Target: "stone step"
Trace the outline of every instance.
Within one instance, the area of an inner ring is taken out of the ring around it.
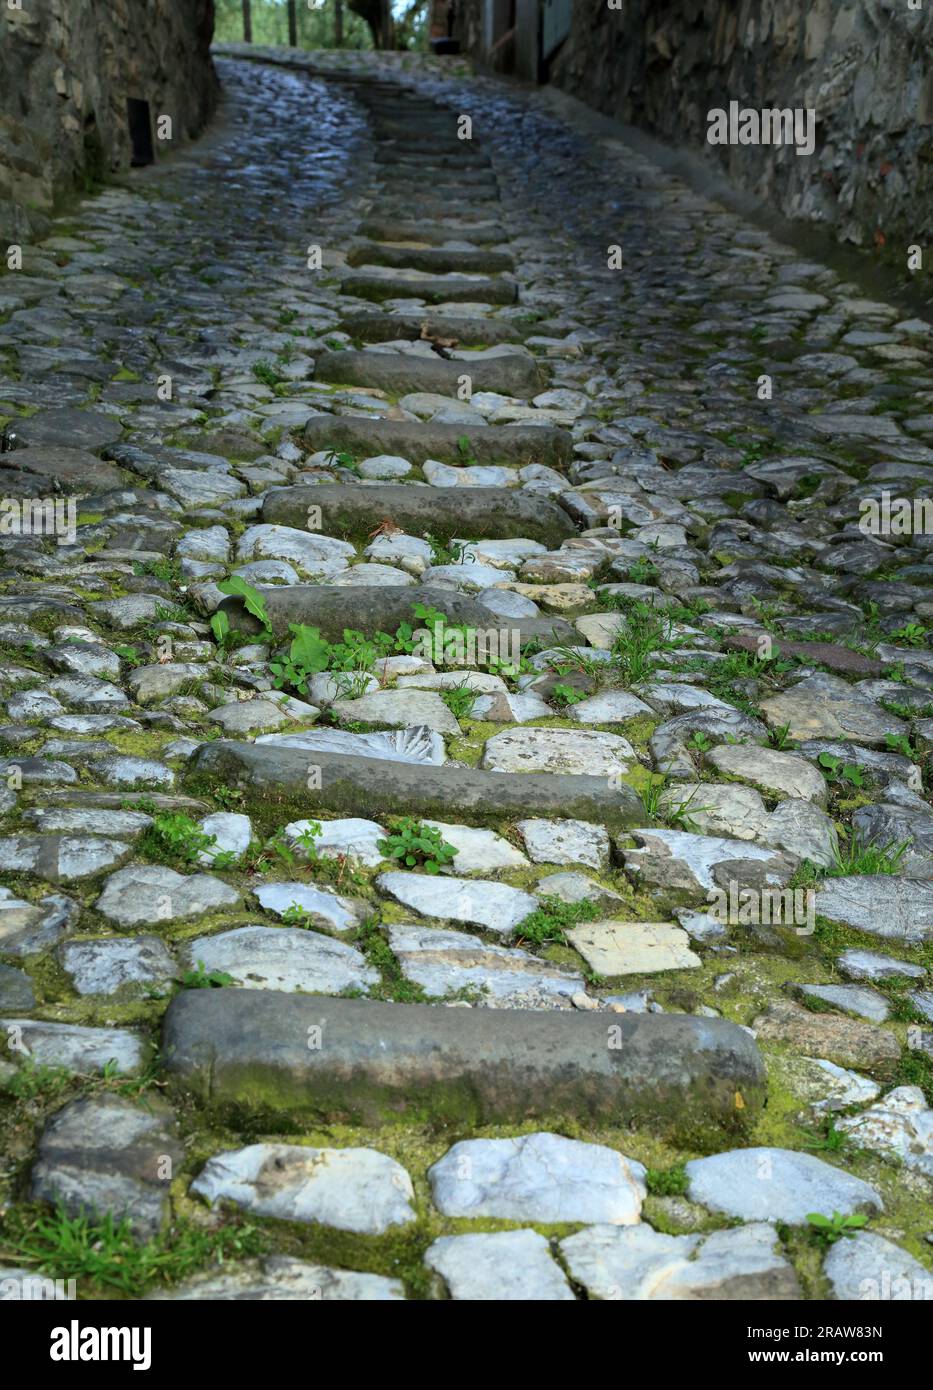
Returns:
[[[404,218],[392,219],[385,217],[380,211],[371,214],[362,222],[358,230],[360,235],[379,242],[420,242],[440,245],[450,240],[467,241],[476,244],[498,244],[507,240],[507,233],[500,223],[463,220],[423,223]]]
[[[328,640],[340,641],[345,627],[371,634],[380,631],[393,634],[402,623],[412,621],[413,604],[420,603],[439,609],[453,623],[465,623],[482,631],[506,629],[520,646],[536,638],[550,645],[581,640],[578,633],[565,620],[554,617],[501,618],[473,597],[453,589],[424,585],[366,585],[291,584],[257,588],[263,595],[275,635],[287,636],[289,623],[317,626]],[[239,631],[256,631],[256,620],[247,614],[238,598],[229,597],[221,605]]]
[[[544,464],[559,468],[572,460],[573,439],[569,431],[545,426],[463,426],[324,414],[311,415],[299,434],[308,450],[334,449],[339,452],[346,451],[360,458],[381,454],[400,455],[420,467],[428,458],[456,464],[465,462],[459,441],[467,439],[472,457],[481,464],[525,465]]]
[[[425,223],[450,222],[452,206],[451,199],[436,195],[433,190],[429,192],[413,190],[408,197],[383,195],[379,200],[378,213],[380,217],[421,221]],[[503,211],[501,203],[496,199],[489,199],[475,195],[462,205],[467,208],[466,216],[456,218],[464,236],[468,235],[472,222],[486,223],[500,219]]]
[[[376,241],[365,240],[351,244],[346,261],[350,266],[371,265],[383,265],[388,267],[419,270],[428,273],[494,273],[514,270],[513,257],[505,252],[479,249],[472,250],[402,247],[389,245]]]
[[[382,190],[389,195],[402,196],[429,188],[436,194],[442,193],[453,198],[469,199],[479,193],[488,198],[498,199],[498,181],[492,173],[484,169],[446,169],[442,167],[422,167],[416,172],[414,166],[383,161],[380,166],[379,177]]]
[[[444,821],[455,812],[459,822],[494,828],[507,821],[531,817],[569,818],[599,824],[618,832],[645,824],[646,815],[639,796],[622,781],[610,787],[608,777],[552,773],[488,772],[471,768],[322,751],[285,744],[217,740],[202,744],[193,754],[185,777],[191,791],[210,791],[221,785],[246,791],[251,807],[261,804],[281,808],[282,815],[295,820],[324,811],[341,818],[401,815]],[[309,787],[309,769],[318,769],[313,791]]]
[[[519,326],[509,320],[488,318],[478,316],[437,314],[428,310],[421,314],[361,313],[351,315],[341,321],[343,331],[362,341],[371,343],[401,339],[417,340],[426,337],[432,337],[464,346],[483,344],[491,346],[506,343],[520,342],[526,335]]]
[[[173,1091],[191,1094],[213,1113],[247,1115],[279,1129],[281,1116],[312,1123],[329,1120],[378,1125],[408,1116],[464,1127],[551,1117],[650,1127],[652,1135],[680,1138],[699,1150],[721,1146],[723,1133],[741,1134],[762,1108],[765,1071],[755,1043],[745,1031],[728,1021],[677,1015],[601,1015],[511,1010],[456,1009],[226,989],[184,991],[172,1000],[164,1020],[163,1053]]]
[[[511,280],[482,277],[469,278],[453,275],[428,275],[378,274],[359,272],[345,276],[341,284],[341,293],[377,302],[389,299],[420,299],[430,303],[466,302],[508,305],[517,301],[517,284]]]
[[[356,541],[365,540],[387,517],[408,534],[423,535],[426,530],[442,534],[449,529],[472,540],[524,538],[539,541],[554,549],[577,533],[570,516],[556,503],[526,491],[497,488],[421,488],[402,483],[382,483],[364,487],[335,484],[301,484],[266,492],[261,516],[264,522],[306,528],[311,505],[321,507],[322,530],[328,535]]]
[[[399,353],[341,350],[318,357],[315,362],[314,379],[331,383],[378,388],[397,398],[412,393],[424,392],[450,397],[455,403],[462,379],[469,376],[472,392],[487,391],[514,397],[529,398],[545,390],[546,378],[543,368],[534,358],[515,353],[473,361],[425,357]]]

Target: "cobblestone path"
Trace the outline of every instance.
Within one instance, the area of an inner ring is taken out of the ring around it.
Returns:
[[[933,833],[926,751],[933,746],[933,502],[925,497],[933,454],[932,327],[862,293],[529,91],[358,57],[328,72],[224,58],[222,117],[199,146],[84,200],[0,282],[0,644],[3,650],[0,788],[0,1294],[35,1275],[76,1280],[76,1297],[566,1300],[871,1298],[932,1287]]]

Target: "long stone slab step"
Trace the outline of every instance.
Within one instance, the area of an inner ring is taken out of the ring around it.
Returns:
[[[344,277],[341,284],[341,293],[379,302],[389,299],[420,299],[430,303],[469,302],[507,305],[515,303],[517,298],[517,284],[510,280],[480,277],[470,278],[456,276],[428,275],[415,274],[407,276],[397,272],[393,274],[353,273]]]
[[[454,212],[465,237],[469,234],[471,222],[496,222],[502,217],[502,204],[497,200],[474,197],[453,209],[450,197],[438,197],[431,193],[413,193],[408,197],[382,195],[378,209],[380,217],[400,217],[426,222],[443,221],[450,222]]]
[[[350,266],[369,265],[383,265],[388,267],[413,269],[431,273],[466,272],[471,273],[494,273],[514,270],[514,261],[511,255],[497,250],[399,247],[376,241],[366,240],[352,244],[347,255],[347,262]]]
[[[428,187],[436,194],[441,193],[468,199],[479,192],[488,197],[498,197],[498,182],[494,174],[483,169],[445,169],[439,166],[422,167],[418,170],[412,166],[383,161],[380,166],[378,177],[382,188],[390,194],[401,195]]]
[[[358,230],[360,235],[379,242],[420,242],[440,245],[451,240],[468,241],[474,244],[497,244],[508,240],[508,234],[501,224],[490,222],[472,221],[468,219],[427,224],[403,218],[391,219],[384,216],[379,211],[369,215],[361,224]]]
[[[340,322],[343,331],[362,341],[374,343],[402,339],[416,340],[433,337],[458,346],[487,345],[521,342],[526,335],[520,326],[509,320],[488,318],[475,315],[458,315],[438,314],[426,309],[422,314],[361,313],[348,316]],[[528,333],[536,331],[536,327],[527,329]]]
[[[400,353],[341,350],[320,356],[315,361],[314,378],[320,381],[381,389],[398,398],[409,393],[426,392],[456,398],[462,379],[469,376],[472,391],[488,391],[514,397],[529,398],[542,391],[547,379],[543,368],[534,358],[516,353],[471,361],[424,357]]]
[[[286,637],[290,623],[317,626],[328,640],[340,641],[345,628],[371,633],[378,631],[394,633],[402,623],[412,622],[413,605],[419,603],[436,608],[454,623],[464,623],[479,630],[505,630],[519,646],[536,638],[548,645],[579,641],[579,634],[565,620],[550,616],[511,618],[499,617],[473,597],[456,590],[427,585],[359,585],[296,584],[290,585],[256,586],[263,595],[275,634]],[[238,598],[229,597],[221,605],[239,630],[254,631],[256,620],[246,613]]]
[[[573,438],[569,431],[547,426],[464,426],[363,417],[322,414],[311,415],[300,433],[308,450],[332,449],[362,457],[383,453],[405,457],[418,467],[428,458],[451,463],[464,463],[464,451],[459,441],[467,439],[471,456],[483,464],[509,464],[522,466],[541,463],[559,468],[572,460]]]
[[[308,1121],[344,1120],[375,1126],[409,1117],[457,1126],[510,1123],[551,1116],[649,1127],[652,1134],[678,1138],[701,1150],[721,1146],[723,1133],[741,1134],[762,1108],[764,1067],[753,1038],[732,1022],[681,1015],[604,1015],[514,1010],[456,1009],[234,989],[184,991],[173,999],[164,1019],[163,1054],[172,1089],[192,1095],[213,1113],[248,1115],[275,1128],[276,1116]]]
[[[553,548],[577,534],[573,521],[561,506],[536,494],[504,488],[421,488],[402,483],[382,483],[364,487],[338,484],[302,484],[270,490],[264,496],[262,521],[305,529],[312,504],[320,507],[323,533],[358,542],[368,537],[387,518],[409,534],[423,535],[426,530],[442,534],[449,530],[473,540],[523,538],[539,541]]]
[[[645,826],[646,813],[638,795],[623,782],[611,787],[607,777],[550,773],[512,773],[329,752],[280,744],[214,740],[201,745],[193,754],[184,779],[190,793],[208,793],[219,785],[247,792],[250,805],[263,804],[279,808],[293,820],[325,811],[335,817],[410,816],[444,821],[454,813],[463,823],[494,828],[505,822],[530,817],[569,818],[601,825],[615,832]],[[315,768],[314,789],[309,791],[309,769]]]

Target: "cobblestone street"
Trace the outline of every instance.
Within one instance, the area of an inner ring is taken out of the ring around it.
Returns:
[[[802,255],[537,89],[406,54],[225,49],[217,59],[223,102],[202,140],[77,200],[0,280],[0,1292],[31,1276],[77,1277],[79,1299],[813,1300],[881,1298],[894,1280],[933,1298],[933,819],[929,752],[933,740],[933,325]]]

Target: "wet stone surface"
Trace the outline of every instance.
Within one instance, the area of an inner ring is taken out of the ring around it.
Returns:
[[[932,1280],[933,870],[933,570],[927,533],[876,534],[858,524],[882,492],[922,500],[933,464],[933,332],[664,173],[621,139],[595,142],[577,115],[537,92],[413,54],[319,53],[284,67],[276,50],[250,63],[222,56],[223,114],[206,140],[77,202],[0,282],[0,494],[20,523],[0,536],[0,1149],[0,1274],[26,1278],[40,1261],[27,1237],[37,1202],[77,1220],[127,1219],[121,1240],[154,1242],[166,1261],[125,1285],[117,1256],[78,1295],[197,1300],[850,1299],[872,1279]],[[500,1036],[501,1095],[522,1098],[510,1119],[486,1123],[469,1097],[430,1069]],[[166,1009],[211,1006],[196,1061],[167,1055]],[[332,1080],[327,1018],[377,1018],[340,1036],[353,1076]],[[866,1216],[869,1230],[821,1247],[812,1214]],[[582,1078],[564,1111],[530,1110],[528,1096],[560,1094],[562,1063]],[[624,1099],[586,1118],[579,1099],[609,1076]],[[538,1027],[547,1041],[547,1083],[529,1084]],[[175,1258],[193,1224],[205,1239],[201,1262]],[[386,1100],[386,1071],[429,1080]],[[668,1067],[696,1078],[686,1098]]]

